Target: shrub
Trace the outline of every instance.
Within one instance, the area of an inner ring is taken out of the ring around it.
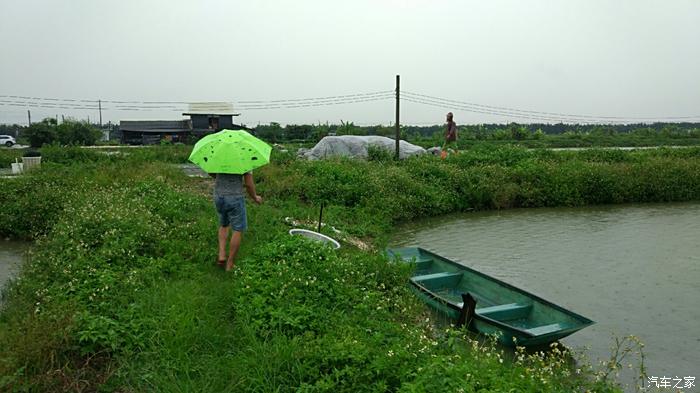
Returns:
[[[410,272],[407,265],[388,263],[383,255],[347,247],[334,251],[288,235],[282,221],[287,214],[301,219],[315,213],[319,202],[327,203],[327,220],[348,233],[381,238],[398,221],[461,210],[596,203],[698,199],[700,195],[700,149],[623,152],[568,152],[534,151],[511,146],[477,147],[442,160],[428,155],[401,161],[372,162],[343,159],[314,162],[287,160],[261,168],[256,177],[268,204],[250,209],[253,223],[241,250],[238,268],[233,275],[213,276],[210,265],[216,242],[208,182],[186,178],[169,164],[186,159],[188,150],[177,146],[141,149],[121,158],[49,146],[42,150],[49,163],[39,171],[3,182],[0,198],[7,203],[0,212],[0,234],[36,238],[38,252],[27,262],[21,277],[7,289],[0,327],[0,389],[25,391],[98,390],[224,391],[233,389],[267,391],[450,391],[454,389],[504,391],[615,391],[605,375],[594,383],[590,369],[579,378],[572,374],[570,357],[553,347],[547,355],[518,353],[512,361],[491,345],[473,340],[463,331],[436,326],[405,284]]]
[[[57,125],[56,119],[51,118],[47,118],[39,122],[31,125],[23,131],[23,137],[28,139],[31,147],[38,148],[45,144],[51,144],[58,140]]]
[[[57,126],[57,134],[59,142],[64,145],[93,145],[101,138],[101,132],[93,127],[92,125],[86,122],[70,120],[66,120],[61,124]]]
[[[393,155],[389,150],[376,146],[368,146],[368,157],[367,157],[369,161],[380,162],[387,162],[393,159]]]

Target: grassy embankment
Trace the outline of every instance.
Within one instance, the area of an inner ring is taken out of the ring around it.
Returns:
[[[696,130],[690,133],[667,135],[663,133],[620,133],[606,134],[584,133],[544,134],[530,134],[522,138],[515,139],[507,133],[500,133],[478,136],[468,132],[461,134],[457,144],[460,149],[465,149],[480,145],[491,145],[495,146],[516,145],[532,148],[551,148],[632,147],[679,146],[700,146],[700,130]],[[410,138],[410,142],[424,147],[441,146],[444,140],[444,133],[437,133],[430,138]]]
[[[267,199],[263,206],[250,206],[250,232],[246,234],[237,273],[226,275],[214,268],[215,218],[209,195],[210,181],[186,178],[168,163],[185,161],[187,148],[163,147],[114,156],[76,149],[45,148],[42,170],[19,178],[3,180],[1,190],[0,235],[36,240],[34,251],[19,280],[10,285],[0,320],[0,390],[33,391],[87,390],[166,391],[479,391],[569,391],[581,389],[615,391],[608,381],[585,368],[579,376],[559,351],[505,359],[498,350],[472,340],[462,332],[437,329],[405,284],[410,271],[386,262],[381,255],[346,246],[337,253],[311,247],[286,235],[285,217],[313,220],[320,202],[327,203],[326,222],[349,234],[364,238],[381,248],[394,222],[470,209],[696,200],[700,198],[700,148],[635,152],[603,151],[566,152],[530,151],[521,148],[477,149],[441,161],[428,156],[395,163],[380,154],[371,162],[348,161],[301,162],[280,153],[272,164],[256,172],[259,191]]]

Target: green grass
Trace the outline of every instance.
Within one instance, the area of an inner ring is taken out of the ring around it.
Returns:
[[[466,130],[460,133],[458,143],[459,149],[466,149],[478,146],[497,146],[516,145],[531,148],[593,148],[616,147],[647,147],[670,146],[700,146],[700,133],[697,129],[689,132],[668,133],[656,132],[642,129],[637,132],[615,132],[611,134],[588,132],[568,132],[561,134],[527,134],[525,138],[515,139],[506,131],[478,135]],[[431,137],[409,138],[409,142],[425,147],[440,146],[444,143],[444,133],[436,133]]]
[[[362,251],[347,244],[338,252],[314,247],[288,236],[285,217],[314,222],[320,203],[325,203],[324,221],[351,235],[362,238],[381,250],[395,222],[471,209],[580,205],[601,203],[700,200],[700,148],[624,152],[602,150],[557,152],[510,147],[479,147],[448,158],[420,157],[397,163],[377,154],[368,162],[341,160],[310,162],[294,160],[291,153],[277,155],[273,163],[256,172],[257,187],[266,200],[262,206],[249,205],[250,231],[245,234],[236,274],[225,274],[214,267],[216,219],[210,197],[211,179],[189,179],[170,164],[183,162],[187,149],[177,146],[148,149],[124,156],[85,153],[77,149],[48,148],[40,171],[3,182],[0,195],[6,206],[0,213],[0,235],[35,240],[34,254],[24,266],[21,278],[8,287],[0,320],[0,386],[8,391],[333,391],[338,392],[405,391],[541,391],[568,392],[576,390],[616,391],[611,383],[587,368],[575,378],[569,356],[556,352],[510,358],[491,345],[473,341],[465,332],[436,327],[426,310],[404,285],[410,273],[402,266],[388,263],[379,252]]]

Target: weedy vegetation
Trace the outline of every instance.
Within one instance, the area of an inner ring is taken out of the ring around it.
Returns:
[[[396,162],[382,152],[372,152],[368,161],[340,159],[317,162],[296,161],[292,153],[273,152],[273,163],[255,172],[259,191],[266,199],[262,206],[249,205],[250,231],[245,234],[237,269],[229,275],[215,268],[216,226],[209,179],[187,178],[175,164],[184,163],[190,150],[185,146],[162,146],[145,149],[114,149],[112,154],[84,149],[49,146],[42,149],[42,169],[1,182],[0,235],[35,242],[18,278],[4,288],[0,326],[0,391],[155,391],[442,392],[510,391],[527,392],[618,391],[611,374],[576,365],[568,351],[558,346],[546,352],[506,354],[491,341],[478,339],[462,330],[440,325],[408,289],[409,267],[389,261],[380,253],[394,224],[412,219],[474,209],[697,200],[700,196],[700,148],[622,152],[602,150],[557,152],[510,147],[478,147],[444,159],[427,156]],[[304,223],[315,221],[320,203],[326,204],[325,222],[373,246],[374,252],[347,245],[336,252],[287,235],[289,216]],[[608,366],[619,367],[628,352],[622,348]]]

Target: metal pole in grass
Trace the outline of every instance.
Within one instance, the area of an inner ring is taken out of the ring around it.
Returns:
[[[400,75],[396,75],[396,102],[395,117],[396,115],[395,124],[395,159],[399,161],[400,131],[399,117],[400,89]]]
[[[320,206],[320,210],[318,224],[318,228],[317,232],[321,234],[322,218],[324,204],[323,201]]]

